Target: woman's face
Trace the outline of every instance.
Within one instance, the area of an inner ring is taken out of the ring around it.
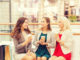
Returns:
[[[26,19],[22,26],[24,29],[27,29],[28,25],[28,21]]]
[[[46,21],[44,17],[41,22],[42,26],[43,27],[47,27],[48,23]]]
[[[63,21],[59,21],[58,24],[59,27],[62,28],[64,27]]]

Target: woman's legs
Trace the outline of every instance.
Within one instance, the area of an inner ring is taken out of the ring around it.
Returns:
[[[28,56],[27,60],[33,60],[33,57],[32,56]]]
[[[33,60],[36,60],[36,54],[31,52],[31,56],[33,57]]]
[[[27,60],[27,56],[26,55],[20,60]]]
[[[62,56],[60,56],[55,59],[56,60],[67,60]]]
[[[20,60],[33,60],[33,57],[28,55],[26,55]]]
[[[57,57],[58,56],[53,56],[48,60],[55,60]]]
[[[42,57],[41,60],[47,60],[47,58],[46,57]]]
[[[41,57],[37,57],[37,60],[41,60]]]

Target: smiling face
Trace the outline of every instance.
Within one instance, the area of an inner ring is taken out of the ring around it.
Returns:
[[[60,20],[59,22],[58,20],[58,25],[61,29],[64,28],[64,22]]]
[[[28,25],[28,21],[26,20],[25,20],[22,26],[24,29],[27,29]]]
[[[42,26],[43,27],[47,27],[48,23],[46,21],[44,17],[42,20],[42,24],[41,22]]]

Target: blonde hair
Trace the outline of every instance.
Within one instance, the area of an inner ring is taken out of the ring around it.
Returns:
[[[64,25],[64,30],[71,30],[70,27],[70,20],[65,17],[59,17],[58,23],[60,21],[62,21]]]

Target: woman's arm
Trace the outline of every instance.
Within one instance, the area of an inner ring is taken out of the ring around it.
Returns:
[[[62,46],[66,48],[70,48],[72,45],[73,38],[72,37],[72,32],[68,31],[66,31],[63,35],[65,36],[60,40],[61,39],[57,39],[57,40],[61,45]]]
[[[32,43],[29,43],[27,49],[27,50],[31,52],[32,50]]]
[[[65,37],[63,41],[64,42],[64,46],[67,46],[65,47],[70,48],[72,45],[73,41],[73,37],[72,32],[69,31],[65,33]]]
[[[29,37],[20,45],[25,46],[26,46],[31,42],[32,38],[32,36]]]
[[[31,39],[28,39],[25,41],[21,43],[18,43],[18,40],[14,39],[13,42],[14,40],[14,44],[16,49],[20,49],[24,47],[25,45],[29,45],[28,44],[29,41],[27,41]]]
[[[23,30],[22,34],[25,41],[26,42],[22,43],[22,46],[28,45],[31,41],[32,39],[32,34],[28,34],[24,31]]]
[[[39,46],[38,42],[40,41],[36,38],[38,38],[38,31],[35,35],[33,43],[35,46]]]
[[[54,37],[55,34],[52,32],[50,34],[50,41],[51,42],[47,43],[47,47],[49,47],[54,48],[56,45],[56,39]]]
[[[18,41],[17,39],[16,41],[15,37],[13,41],[16,49],[20,49],[24,47],[22,44],[23,43],[19,44]]]

